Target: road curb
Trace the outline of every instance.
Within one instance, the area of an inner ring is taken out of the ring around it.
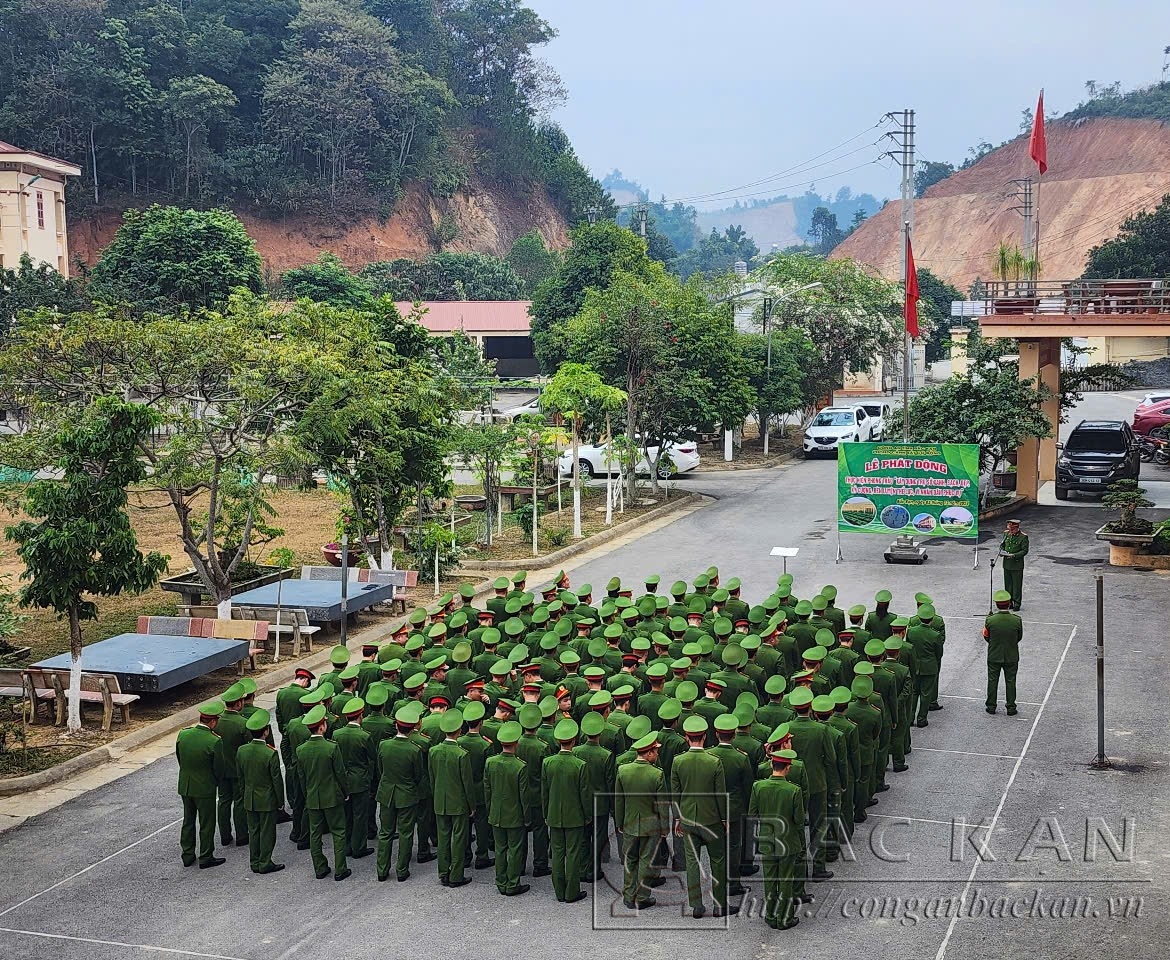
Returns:
[[[111,759],[110,744],[106,744],[88,751],[45,770],[23,776],[0,780],[0,797],[15,796],[52,785],[61,781],[88,771]]]
[[[983,512],[980,512],[978,516],[979,521],[991,520],[1015,512],[1031,501],[1026,498],[1017,495],[1007,502]]]
[[[636,529],[641,525],[680,510],[702,500],[702,495],[688,492],[678,495],[677,499],[647,512],[633,522],[619,524],[569,546],[538,557],[503,561],[486,561],[470,564],[464,569],[469,573],[481,572],[488,574],[520,570],[523,564],[539,562],[539,569],[558,566],[565,561]]]
[[[701,467],[694,472],[694,476],[709,476],[720,473],[764,469],[771,469],[797,459],[796,453],[793,451],[760,464],[730,462],[723,466],[709,468],[705,470]]]

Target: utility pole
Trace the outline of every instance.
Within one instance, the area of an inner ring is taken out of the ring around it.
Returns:
[[[637,210],[639,221],[640,236],[644,239],[647,237],[647,222],[648,210],[647,205],[643,203],[638,205]]]
[[[1023,244],[1022,248],[1030,256],[1034,246],[1034,213],[1033,192],[1034,180],[1030,177],[1008,181],[1018,187],[1013,196],[1020,201],[1020,204],[1012,208],[1021,214],[1023,219]]]
[[[904,284],[908,285],[907,240],[913,233],[913,207],[915,148],[915,112],[910,109],[888,113],[887,117],[898,123],[898,129],[885,134],[897,144],[897,149],[885,153],[901,164],[902,171],[901,188],[901,221],[903,225],[903,233],[901,245],[901,270]],[[904,337],[903,380],[903,442],[909,443],[908,403],[910,383],[913,372],[912,357],[913,345],[908,330]]]

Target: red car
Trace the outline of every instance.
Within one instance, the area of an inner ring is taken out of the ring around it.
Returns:
[[[1135,411],[1133,419],[1133,428],[1136,434],[1148,435],[1152,429],[1170,424],[1170,400],[1163,400],[1152,404],[1141,404]]]

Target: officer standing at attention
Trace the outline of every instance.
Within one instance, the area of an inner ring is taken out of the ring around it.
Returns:
[[[1029,551],[1029,537],[1021,531],[1019,519],[1010,519],[1007,523],[1005,533],[1000,546],[1000,554],[1002,561],[1004,587],[1011,597],[1011,609],[1017,611],[1022,610],[1022,593],[1025,558]]]
[[[470,754],[458,744],[457,739],[463,728],[463,716],[459,710],[452,708],[443,713],[439,726],[445,739],[431,747],[428,755],[429,777],[432,788],[438,839],[438,873],[443,886],[460,887],[470,882],[471,878],[464,875],[470,818],[475,814],[475,798],[474,781]]]
[[[662,807],[666,800],[665,784],[662,771],[658,766],[659,738],[657,732],[651,732],[633,744],[638,757],[634,762],[625,764],[618,770],[615,788],[615,818],[624,840],[623,861],[624,866],[623,903],[627,909],[645,909],[655,905],[656,900],[649,892],[649,882],[653,873],[652,861],[664,832],[665,817]]]
[[[1011,610],[1013,597],[1007,590],[1000,590],[993,595],[996,611],[986,618],[983,636],[988,645],[987,656],[987,690],[986,709],[989,714],[996,714],[1000,672],[1004,676],[1007,713],[1010,717],[1016,715],[1016,681],[1019,659],[1019,646],[1023,633],[1023,620]]]
[[[529,778],[527,764],[517,756],[516,746],[523,732],[520,723],[511,720],[502,724],[496,736],[502,752],[487,758],[484,770],[484,791],[488,821],[492,829],[495,849],[495,878],[498,891],[505,896],[521,895],[529,891],[529,885],[519,883],[525,856],[526,828],[533,818],[529,804]]]
[[[908,629],[907,636],[914,647],[918,672],[919,694],[917,726],[921,728],[928,726],[927,713],[938,699],[939,677],[939,668],[943,650],[943,641],[941,635],[932,625],[935,614],[932,604],[924,604],[918,611],[919,623]]]
[[[576,903],[588,895],[580,887],[584,849],[585,829],[592,819],[591,799],[592,793],[586,762],[572,753],[579,733],[578,723],[570,719],[561,719],[554,729],[553,735],[559,747],[559,752],[544,758],[541,775],[541,792],[542,810],[549,834],[552,882],[556,899],[564,903]]]
[[[757,781],[753,786],[748,809],[749,820],[759,821],[758,844],[762,856],[765,891],[764,918],[769,927],[781,930],[790,929],[798,924],[794,909],[794,881],[799,865],[805,818],[804,804],[800,787],[786,779],[793,759],[797,758],[794,750],[780,749],[771,754],[771,777]]]
[[[714,915],[718,917],[739,913],[739,906],[727,906],[728,800],[724,770],[721,762],[704,749],[709,722],[701,716],[693,715],[685,719],[683,728],[688,749],[674,759],[671,772],[670,793],[677,812],[676,833],[683,835],[689,904],[696,920],[707,914],[702,898],[700,856],[703,846],[707,849],[711,869]]]
[[[240,747],[237,756],[237,768],[242,782],[243,804],[247,816],[250,860],[252,873],[263,874],[277,872],[284,869],[284,865],[273,863],[271,857],[275,845],[277,812],[283,808],[284,790],[279,755],[272,743],[269,711],[259,709],[246,720],[246,726],[253,739]]]
[[[216,734],[222,742],[221,763],[222,767],[219,785],[218,815],[221,845],[228,846],[233,842],[233,824],[236,846],[248,846],[246,814],[242,802],[242,786],[236,766],[236,758],[239,748],[250,740],[245,718],[241,713],[245,692],[238,682],[228,688],[221,697],[226,707],[216,726]]]
[[[418,721],[413,707],[403,706],[394,715],[395,734],[378,744],[378,791],[376,796],[380,810],[378,833],[378,880],[383,881],[390,879],[390,845],[394,835],[398,835],[398,854],[396,869],[399,884],[410,875],[410,857],[419,803],[426,800],[427,767],[423,749],[410,738]]]
[[[359,860],[376,852],[368,844],[370,794],[377,777],[377,746],[371,736],[361,725],[365,703],[359,696],[347,700],[342,709],[345,723],[334,732],[334,740],[340,751],[347,774],[345,812],[349,856]]]
[[[199,721],[193,726],[180,731],[176,740],[176,753],[179,769],[178,790],[183,806],[183,822],[180,836],[183,865],[190,866],[196,862],[196,831],[198,826],[198,862],[201,869],[215,867],[224,863],[225,859],[214,856],[214,839],[216,820],[217,769],[221,768],[222,744],[214,731],[224,710],[223,702],[217,699],[203,704],[199,709]]]
[[[329,875],[329,864],[322,850],[322,831],[327,824],[332,835],[334,856],[334,880],[341,881],[352,875],[346,859],[347,847],[345,809],[347,775],[341,753],[336,744],[324,737],[328,724],[326,709],[322,703],[318,703],[304,716],[304,725],[310,732],[309,739],[296,748],[297,766],[303,781],[308,824],[310,850],[316,878],[323,879]]]

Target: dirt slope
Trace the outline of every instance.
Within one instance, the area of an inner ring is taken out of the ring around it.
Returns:
[[[501,256],[507,254],[515,237],[536,228],[550,246],[562,249],[568,246],[568,227],[542,188],[521,197],[509,197],[482,187],[463,190],[449,200],[434,200],[423,187],[413,184],[406,188],[391,217],[384,223],[372,217],[340,226],[301,217],[273,220],[242,212],[238,214],[256,243],[267,271],[275,275],[295,266],[314,261],[322,251],[332,252],[353,269],[374,261],[405,257],[418,258],[439,250],[434,231],[445,212],[453,217],[457,231],[455,239],[441,248],[450,251],[473,251]],[[121,221],[120,213],[108,213],[91,219],[70,222],[69,237],[72,252],[92,266],[103,247],[109,243]]]
[[[738,210],[699,211],[698,222],[703,233],[708,235],[713,227],[720,232],[732,225],[742,226],[746,233],[751,236],[761,251],[767,254],[774,245],[782,248],[803,242],[806,238],[798,237],[796,229],[797,219],[792,200],[783,200],[763,206]]]
[[[1121,221],[1140,210],[1153,208],[1170,189],[1170,126],[1152,120],[1094,119],[1070,123],[1052,122],[1047,129],[1049,168],[1039,189],[1040,253],[1043,280],[1064,280],[1080,276],[1090,247],[1115,235]],[[1036,166],[1028,156],[1028,138],[1024,135],[929,189],[914,205],[914,249],[916,262],[964,291],[975,278],[991,279],[990,256],[1001,239],[1021,243],[1022,224],[1012,179],[1036,175]],[[853,257],[892,279],[900,276],[900,204],[894,200],[865,223],[833,252],[834,257]]]

